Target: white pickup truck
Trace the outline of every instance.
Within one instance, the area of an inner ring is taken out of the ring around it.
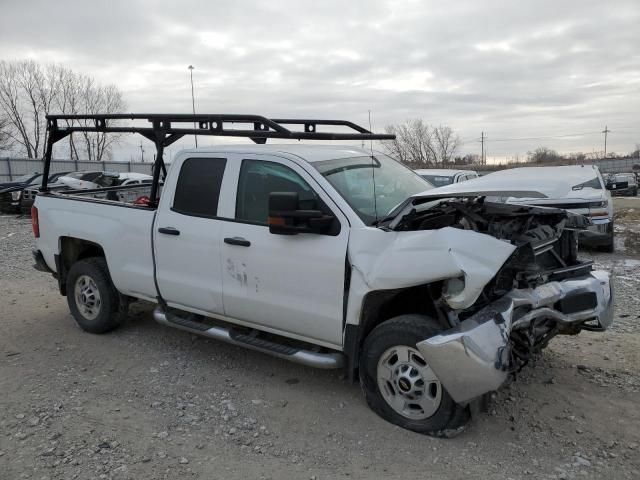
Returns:
[[[128,304],[137,299],[158,303],[153,316],[160,323],[319,368],[346,368],[349,377],[360,381],[370,408],[388,421],[418,432],[442,437],[461,431],[469,419],[469,403],[496,389],[556,334],[575,334],[582,330],[604,331],[613,319],[613,298],[609,275],[577,259],[577,229],[586,227],[589,221],[561,210],[484,202],[482,195],[442,195],[414,173],[383,154],[359,148],[300,144],[217,146],[184,151],[176,155],[164,181],[158,204],[139,205],[93,198],[82,192],[42,192],[33,207],[36,269],[53,273],[78,325],[90,333],[104,333],[117,327],[125,318]]]

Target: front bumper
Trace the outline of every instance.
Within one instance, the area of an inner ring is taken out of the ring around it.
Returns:
[[[604,219],[592,219],[593,224],[586,229],[579,232],[579,242],[585,245],[594,246],[599,246],[608,244],[611,240],[612,231],[613,225],[611,219],[606,218]]]
[[[548,283],[534,289],[515,289],[462,322],[459,326],[418,343],[417,347],[437,377],[456,402],[463,403],[500,387],[507,378],[510,358],[510,335],[512,331],[528,327],[537,319],[551,319],[556,321],[560,331],[584,328],[592,330],[604,330],[611,325],[613,318],[613,289],[608,272],[597,270],[584,277]],[[591,299],[593,303],[585,302],[585,298]]]

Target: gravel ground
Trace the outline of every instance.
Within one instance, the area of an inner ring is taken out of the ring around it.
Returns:
[[[99,479],[254,478],[275,479],[376,478],[503,479],[640,478],[640,255],[634,232],[638,232],[640,203],[617,201],[618,252],[614,254],[584,252],[600,267],[616,272],[616,322],[608,332],[556,338],[547,350],[519,375],[517,381],[497,392],[486,413],[476,413],[468,430],[454,439],[440,440],[414,434],[384,422],[368,409],[357,386],[348,383],[340,373],[309,369],[254,352],[161,327],[152,321],[150,304],[136,304],[126,325],[109,335],[97,336],[81,332],[75,325],[52,277],[32,270],[30,220],[0,215],[0,479]]]

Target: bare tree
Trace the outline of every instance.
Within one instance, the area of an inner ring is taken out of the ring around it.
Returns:
[[[9,120],[3,117],[0,117],[0,151],[8,150],[12,147],[13,143],[9,133]]]
[[[66,109],[65,113],[84,114],[104,113],[109,114],[122,112],[126,107],[122,94],[114,85],[98,86],[93,79],[82,75],[73,74],[64,83],[63,93],[61,97]],[[79,135],[81,139],[79,146],[73,138],[69,139],[71,157],[77,159],[82,155],[89,160],[101,161],[109,158],[111,146],[119,140],[119,136],[112,133],[108,134],[97,132],[83,132]],[[67,123],[91,126],[91,120],[82,120]],[[113,122],[106,120],[107,126]]]
[[[6,117],[9,124],[8,135],[18,148],[31,159],[43,156],[46,145],[46,115],[54,113],[75,114],[118,113],[126,108],[121,92],[113,85],[105,86],[97,85],[93,79],[56,64],[41,65],[31,61],[6,62],[0,60],[0,113]],[[78,159],[82,156],[99,161],[109,156],[110,147],[118,138],[100,133],[87,133],[82,136],[82,141],[78,143],[70,135],[69,144],[70,157]],[[67,122],[68,127],[75,122]]]
[[[0,61],[0,110],[9,122],[9,134],[12,139],[26,154],[30,158],[36,158],[42,156],[46,143],[46,123],[45,116],[50,113],[53,100],[57,92],[59,67],[53,65],[41,66],[33,61],[10,62]]]
[[[413,119],[397,125],[390,125],[385,128],[386,132],[397,136],[395,140],[383,141],[383,144],[390,156],[403,163],[418,165],[434,165],[437,161],[437,154],[434,146],[432,130],[422,119]]]
[[[449,127],[440,125],[440,126],[433,128],[433,136],[439,162],[443,164],[450,163],[461,143],[460,137]]]

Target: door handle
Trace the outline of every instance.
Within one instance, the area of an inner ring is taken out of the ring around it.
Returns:
[[[180,235],[180,231],[172,227],[160,227],[159,229],[158,227],[158,232],[164,234],[177,236]]]
[[[227,244],[239,246],[248,247],[251,245],[251,242],[241,237],[226,237],[228,238],[224,238],[224,242]]]

